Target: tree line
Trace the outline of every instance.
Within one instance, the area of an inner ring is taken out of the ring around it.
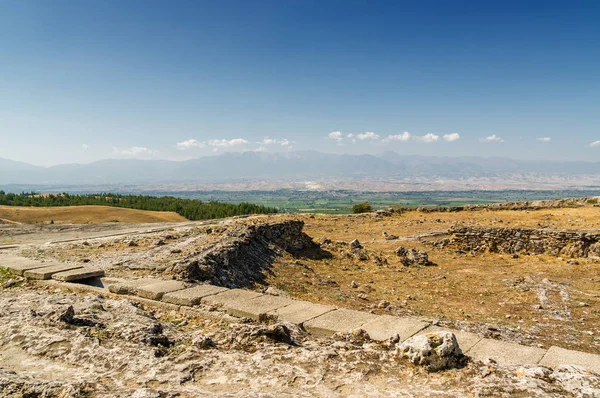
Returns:
[[[159,197],[142,195],[126,195],[110,193],[75,195],[66,193],[58,194],[38,194],[33,192],[20,194],[8,193],[0,190],[0,205],[44,207],[65,206],[99,205],[153,211],[170,211],[175,212],[190,220],[202,220],[252,214],[267,214],[276,213],[278,209],[244,202],[238,204],[234,204],[215,201],[204,201],[193,199],[185,199],[168,196]]]

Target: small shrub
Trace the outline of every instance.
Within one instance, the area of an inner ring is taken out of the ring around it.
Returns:
[[[363,213],[372,212],[373,210],[372,206],[367,202],[365,200],[365,202],[357,204],[354,205],[352,209],[355,214]]]
[[[594,205],[594,204],[598,204],[598,199],[596,198],[592,198],[594,199],[589,199],[587,200],[587,204]]]

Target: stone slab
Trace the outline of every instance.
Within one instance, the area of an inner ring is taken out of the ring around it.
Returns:
[[[285,321],[301,325],[305,322],[331,311],[335,310],[335,307],[307,302],[294,300],[291,304],[284,307],[278,308],[270,312],[267,316],[271,316],[279,321]]]
[[[184,289],[190,285],[185,283],[185,282],[173,280],[159,280],[157,282],[145,285],[139,286],[135,288],[135,295],[144,298],[154,300],[160,300],[164,294]]]
[[[407,339],[430,325],[430,323],[422,320],[408,317],[400,317],[388,315],[382,315],[360,327],[365,330],[373,340],[384,341],[397,334],[399,334],[401,342]]]
[[[164,294],[162,298],[162,301],[174,304],[188,306],[192,306],[200,304],[202,298],[229,290],[229,289],[223,287],[205,284]]]
[[[248,290],[238,289],[233,289],[214,295],[206,296],[201,299],[201,303],[206,304],[211,304],[215,305],[226,306],[231,303],[235,303],[240,301],[244,301],[253,299],[263,295],[264,294]]]
[[[554,346],[552,346],[544,356],[539,364],[545,366],[554,368],[560,365],[575,365],[580,366],[600,374],[600,355],[593,354],[577,351],[569,350]]]
[[[225,306],[226,311],[229,315],[242,318],[247,317],[256,320],[263,321],[267,319],[268,313],[275,310],[289,305],[293,303],[293,300],[289,298],[269,295],[264,295],[248,300],[228,302]]]
[[[66,271],[83,268],[81,265],[75,264],[60,264],[46,267],[29,270],[25,271],[24,274],[25,277],[33,279],[42,280],[50,279],[53,274]]]
[[[43,263],[43,262],[22,257],[0,257],[0,267],[7,268],[13,272],[19,275],[23,275],[25,271],[40,268],[57,265],[60,263]]]
[[[489,358],[502,365],[515,365],[538,364],[546,353],[546,350],[540,348],[525,346],[513,343],[483,338],[470,349],[464,353],[476,360],[484,361]]]
[[[101,277],[105,274],[103,269],[95,267],[83,267],[85,268],[76,269],[68,271],[62,272],[57,273],[52,275],[52,279],[68,282],[73,281],[96,277]]]
[[[158,279],[142,278],[117,283],[109,284],[107,289],[112,293],[117,294],[132,295],[136,295],[136,288],[146,285],[153,284],[159,281]]]
[[[360,328],[365,324],[372,321],[377,318],[377,316],[369,313],[346,309],[336,309],[336,310],[329,312],[303,323],[304,328],[310,333],[317,336],[329,336],[338,332],[347,332],[351,330]]]
[[[454,334],[460,347],[464,354],[469,350],[476,344],[484,338],[480,335],[465,331],[457,330],[446,328],[438,327],[434,326],[426,329],[417,334],[424,334],[426,333],[443,331],[450,332]]]

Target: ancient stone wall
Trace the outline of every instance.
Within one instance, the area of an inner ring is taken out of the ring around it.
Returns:
[[[474,252],[482,252],[486,251],[511,254],[547,254],[556,256],[575,257],[600,257],[600,233],[592,233],[538,229],[510,228],[480,227],[459,227],[450,229],[451,238],[438,241],[433,244],[440,247],[452,246],[460,250]]]
[[[600,207],[600,197],[592,197],[588,198],[573,198],[553,200],[545,200],[501,203],[493,204],[470,205],[460,206],[441,206],[431,207],[403,208],[397,211],[416,211],[428,213],[437,212],[450,212],[473,211],[486,211],[509,210],[537,210],[559,208],[574,208],[586,206]]]

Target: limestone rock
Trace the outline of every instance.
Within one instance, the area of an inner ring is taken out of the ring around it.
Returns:
[[[466,359],[461,350],[453,333],[449,332],[434,332],[411,337],[402,344],[398,346],[398,353],[400,357],[405,358],[414,364],[424,366],[430,371],[435,371],[459,367],[464,364]]]

